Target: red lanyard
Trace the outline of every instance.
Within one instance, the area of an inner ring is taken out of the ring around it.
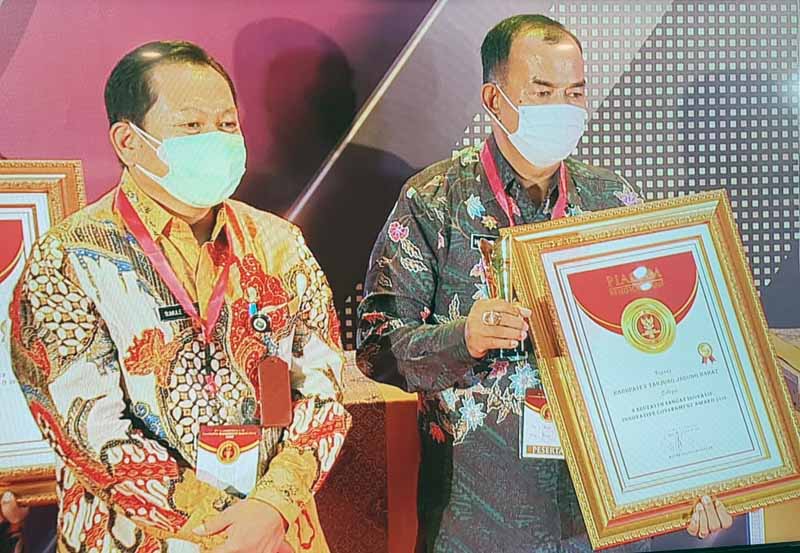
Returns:
[[[512,200],[506,192],[498,171],[496,163],[486,141],[480,153],[480,158],[491,189],[498,203],[508,218],[510,227],[515,225],[512,207]],[[557,219],[565,216],[567,205],[567,185],[568,175],[565,163],[562,160],[559,170],[559,195],[551,214],[551,219]]]
[[[212,340],[213,330],[222,308],[232,257],[230,236],[226,226],[226,233],[228,240],[228,250],[222,271],[214,287],[208,305],[206,321],[201,318],[189,295],[180,282],[161,249],[157,245],[150,235],[141,219],[123,192],[119,189],[115,199],[116,205],[126,225],[168,288],[176,298],[181,306],[197,328],[203,332],[203,339],[208,345]]]

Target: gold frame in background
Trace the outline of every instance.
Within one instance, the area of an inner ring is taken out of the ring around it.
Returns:
[[[708,494],[722,499],[732,515],[742,513],[800,496],[800,426],[793,414],[783,376],[778,367],[766,323],[728,200],[724,192],[716,191],[592,213],[537,224],[501,229],[501,240],[510,246],[514,290],[519,300],[533,311],[530,321],[542,380],[555,420],[591,542],[595,548],[603,548],[685,528],[697,498]],[[627,505],[616,505],[582,393],[579,389],[576,369],[567,347],[564,322],[559,320],[551,289],[546,278],[543,254],[557,250],[563,252],[583,245],[639,236],[699,224],[707,227],[722,264],[722,269],[735,311],[766,407],[767,416],[776,440],[782,466],[773,470],[696,488],[686,492],[652,498]]]
[[[6,206],[22,209],[30,209],[32,218],[39,221],[36,205],[3,204],[3,196],[8,194],[39,195],[46,202],[50,228],[85,205],[86,196],[81,162],[76,160],[0,160],[0,207]],[[45,465],[24,465],[9,469],[0,469],[0,491],[11,490],[17,495],[21,504],[28,505],[54,504],[57,500],[55,488],[55,469],[52,464]],[[37,238],[40,231],[47,231],[36,226]],[[3,313],[0,320],[7,320],[7,313]],[[4,430],[0,427],[0,444]],[[29,254],[25,250],[24,258]]]

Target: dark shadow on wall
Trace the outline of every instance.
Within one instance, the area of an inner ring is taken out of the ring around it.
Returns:
[[[323,32],[305,22],[281,18],[272,18],[248,24],[236,37],[234,48],[234,70],[243,117],[243,127],[248,147],[248,170],[238,194],[240,199],[263,209],[280,214],[284,213],[299,194],[349,127],[356,113],[356,95],[353,85],[353,69],[341,48]]]
[[[402,159],[386,151],[351,143],[346,147],[341,156],[326,175],[321,185],[295,221],[302,229],[310,247],[329,279],[337,306],[340,312],[347,296],[353,295],[357,284],[363,282],[374,243],[396,201],[403,184],[416,171]]]
[[[248,150],[248,171],[237,194],[238,198],[259,208],[283,215],[317,173],[327,157],[350,127],[358,106],[351,65],[340,47],[319,29],[297,20],[274,18],[251,23],[238,34],[234,47],[234,69]],[[391,153],[350,143],[295,222],[301,227],[311,249],[328,277],[339,309],[364,277],[373,243],[396,199],[402,184],[415,171],[401,159]],[[391,45],[401,48],[400,36],[412,30],[398,24]]]

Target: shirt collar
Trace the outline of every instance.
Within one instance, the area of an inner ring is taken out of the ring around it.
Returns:
[[[501,180],[507,192],[510,192],[515,182],[521,185],[521,179],[517,172],[516,172],[500,151],[495,138],[493,134],[491,134],[487,141],[490,152],[495,162]]]
[[[519,190],[524,188],[522,182],[522,178],[507,160],[498,147],[494,134],[491,134],[487,140],[490,151],[495,161],[501,181],[504,184],[506,192],[513,195],[515,184]],[[551,196],[558,187],[559,171],[556,171],[551,180],[547,196]]]
[[[185,226],[187,231],[191,231],[189,226],[181,219],[173,215],[144,192],[136,183],[130,172],[126,169],[123,173],[120,185],[122,191],[128,199],[150,235],[155,240],[159,235],[168,238],[176,225]],[[217,210],[216,221],[211,236],[211,241],[215,242],[219,238],[229,221],[228,207],[223,204]]]
[[[211,234],[211,241],[216,242],[221,235],[225,239],[227,233],[223,232],[228,224],[229,212],[228,206],[223,203],[223,204],[217,207],[217,211],[215,224]]]

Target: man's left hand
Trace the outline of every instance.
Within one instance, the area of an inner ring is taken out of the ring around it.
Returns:
[[[713,500],[708,496],[704,496],[695,506],[687,531],[691,535],[700,539],[703,539],[721,530],[731,528],[733,520],[723,503],[719,500]]]
[[[194,530],[195,534],[206,537],[224,532],[227,539],[223,544],[213,550],[212,553],[290,553],[291,549],[284,541],[287,526],[281,514],[274,508],[264,503],[252,500],[239,501]]]

